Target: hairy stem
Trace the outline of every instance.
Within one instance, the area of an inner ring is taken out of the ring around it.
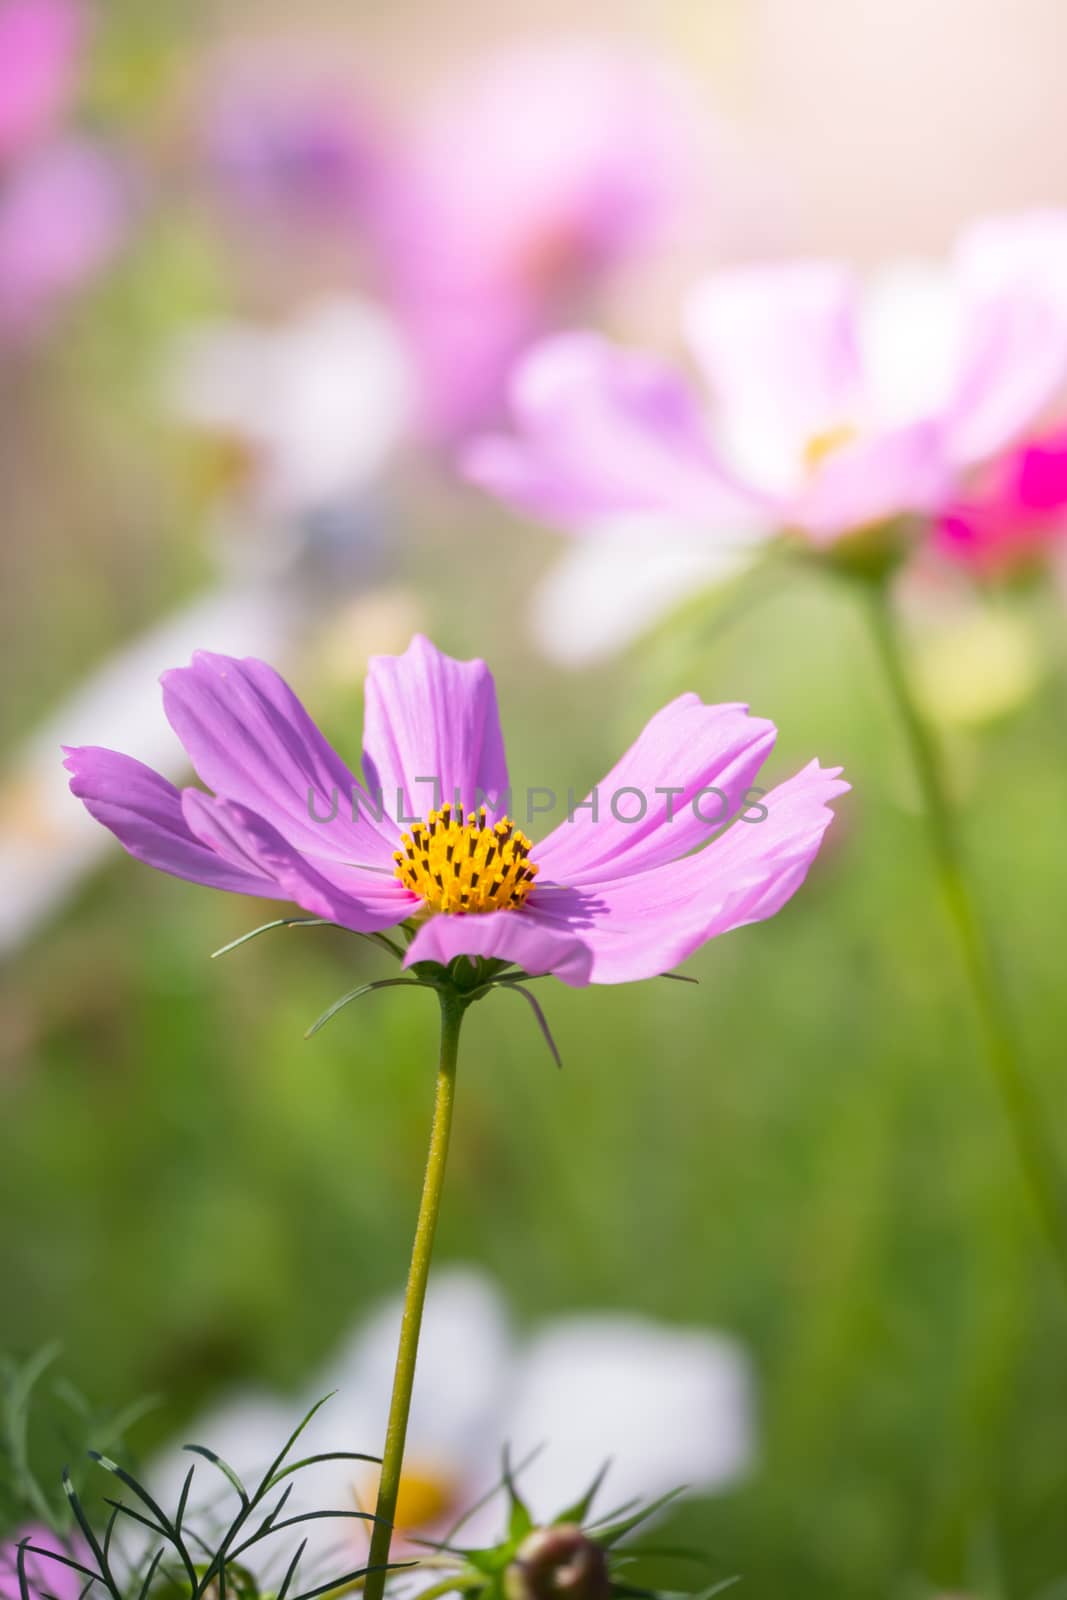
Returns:
[[[466,1001],[452,991],[440,990],[441,1030],[439,1063],[429,1149],[406,1290],[369,1557],[365,1591],[366,1600],[381,1600],[385,1586],[391,1539],[396,1512],[424,1304],[446,1168],[453,1114],[459,1035]]]
[[[1002,979],[970,887],[936,737],[913,696],[887,584],[870,585],[872,629],[885,675],[906,734],[922,794],[930,841],[945,906],[954,929],[973,996],[989,1061],[1007,1114],[1025,1176],[1067,1289],[1067,1217],[1063,1202],[1064,1191],[1055,1156],[1044,1133],[1043,1114],[1022,1068],[1013,1016]]]

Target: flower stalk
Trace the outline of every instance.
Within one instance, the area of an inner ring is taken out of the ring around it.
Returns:
[[[961,957],[973,995],[988,1059],[1007,1115],[1023,1170],[1067,1291],[1067,1219],[1063,1199],[1064,1190],[1056,1158],[1044,1132],[1041,1109],[1022,1066],[1015,1021],[997,962],[971,890],[937,738],[914,697],[886,581],[867,583],[873,635],[885,677],[906,736],[923,799],[930,843],[944,903],[958,941]]]
[[[396,1512],[425,1299],[447,1163],[453,1117],[459,1038],[463,1015],[471,999],[452,986],[438,987],[441,1019],[439,1059],[428,1156],[404,1301],[400,1334],[365,1585],[366,1600],[383,1600]]]

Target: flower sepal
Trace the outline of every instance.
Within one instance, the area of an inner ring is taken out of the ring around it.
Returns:
[[[795,537],[795,551],[801,558],[843,576],[874,584],[884,584],[901,568],[920,542],[927,528],[922,518],[912,515],[905,515],[873,523],[840,536],[830,544],[818,546],[798,532]]]
[[[407,970],[423,984],[450,993],[466,1004],[484,998],[497,984],[529,981],[529,975],[516,968],[513,963],[500,959],[477,956],[460,955],[447,964],[429,960],[415,963]]]
[[[669,1600],[675,1600],[676,1591],[661,1591],[633,1583],[627,1572],[635,1557],[656,1553],[619,1545],[628,1535],[674,1500],[680,1489],[636,1508],[631,1505],[605,1517],[593,1515],[593,1505],[608,1469],[603,1467],[583,1496],[548,1523],[537,1523],[518,1489],[506,1460],[503,1483],[508,1498],[506,1535],[496,1544],[474,1548],[447,1546],[461,1564],[447,1577],[424,1592],[427,1598],[449,1592],[464,1594],[474,1600]],[[707,1600],[736,1580],[730,1579],[699,1591],[692,1600]]]

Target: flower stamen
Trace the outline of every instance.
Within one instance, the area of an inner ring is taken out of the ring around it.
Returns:
[[[850,444],[855,442],[860,431],[853,425],[844,423],[826,429],[812,436],[805,444],[803,453],[804,465],[809,473],[816,471],[829,457]]]
[[[431,911],[455,914],[483,913],[521,907],[536,880],[538,865],[528,859],[532,841],[505,816],[490,824],[485,807],[464,817],[462,809],[447,804],[439,811],[431,811],[426,821],[414,824],[401,838],[402,849],[394,853],[397,879],[409,890],[420,897]]]

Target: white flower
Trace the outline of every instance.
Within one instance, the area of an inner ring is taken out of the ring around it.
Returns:
[[[735,576],[751,563],[752,551],[746,544],[688,535],[671,526],[652,531],[647,524],[631,526],[622,519],[572,543],[533,592],[529,623],[534,640],[548,661],[575,668],[606,660],[623,651],[687,599]]]
[[[185,333],[175,348],[166,386],[173,413],[186,423],[244,446],[252,462],[253,498],[261,515],[291,520],[359,493],[378,475],[410,426],[415,404],[413,381],[401,341],[386,314],[365,300],[340,296],[310,304],[291,320],[273,327],[240,321],[208,323]]]
[[[637,1497],[647,1501],[679,1487],[697,1495],[717,1490],[745,1472],[754,1451],[749,1363],[735,1341],[702,1329],[674,1327],[632,1314],[594,1313],[553,1318],[524,1341],[516,1338],[499,1295],[485,1278],[469,1269],[440,1272],[428,1292],[397,1524],[410,1537],[442,1538],[460,1517],[499,1482],[505,1446],[535,1518],[549,1519],[586,1491],[605,1462],[610,1464],[598,1507],[605,1512]],[[308,1392],[307,1404],[335,1387],[338,1391],[312,1422],[295,1455],[338,1450],[378,1451],[384,1434],[400,1316],[398,1300],[372,1315]],[[301,1414],[301,1408],[262,1394],[245,1394],[202,1419],[185,1437],[219,1451],[242,1475],[261,1473]],[[376,1475],[371,1464],[336,1461],[299,1473],[287,1513],[317,1509],[373,1509]],[[333,1572],[356,1569],[367,1551],[366,1525],[358,1522],[304,1523],[319,1568],[330,1553]],[[498,1493],[463,1525],[461,1542],[476,1543],[503,1535],[504,1498]],[[166,1497],[175,1501],[190,1458],[172,1450],[149,1481]],[[199,1467],[196,1504],[208,1487]]]
[[[0,793],[0,953],[19,946],[111,848],[106,835],[72,802],[58,749],[62,743],[135,744],[145,761],[174,781],[183,778],[188,761],[161,712],[156,678],[200,648],[272,658],[290,652],[312,613],[321,621],[323,588],[334,601],[358,581],[361,592],[375,562],[376,517],[367,512],[382,472],[407,431],[413,400],[406,361],[386,315],[359,299],[336,299],[315,304],[275,331],[235,322],[193,329],[179,344],[168,381],[173,403],[185,420],[237,443],[251,464],[246,491],[228,515],[243,539],[214,541],[210,550],[222,570],[217,585],[116,651],[44,722],[12,759]]]
[[[71,804],[69,777],[62,764],[60,745],[88,740],[110,745],[129,739],[148,763],[175,781],[183,777],[188,760],[162,713],[157,681],[160,673],[200,648],[226,649],[239,654],[280,655],[289,647],[296,619],[292,593],[276,585],[224,583],[119,649],[38,727],[12,759],[0,793],[0,954],[16,949],[74,890],[81,879],[108,855],[112,843],[81,806]]]

